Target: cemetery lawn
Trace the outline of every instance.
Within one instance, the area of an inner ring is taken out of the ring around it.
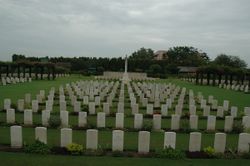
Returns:
[[[250,160],[236,159],[232,160],[214,159],[194,159],[174,160],[155,158],[136,158],[114,157],[105,157],[75,156],[71,156],[49,155],[40,155],[30,154],[18,153],[0,152],[0,160],[3,165],[20,166],[59,166],[77,166],[81,165],[88,166],[96,166],[113,165],[126,166],[130,165],[141,166],[146,166],[151,165],[158,166],[169,165],[173,166],[177,165],[198,166],[210,166],[208,165],[219,166],[224,165],[231,166],[238,165],[236,166],[250,165]]]
[[[73,156],[45,155],[47,156],[18,153],[0,152],[0,157],[1,163],[12,165],[54,165],[109,165],[153,165],[175,165],[236,165],[247,165],[248,161],[250,165],[250,160],[220,160],[216,159],[208,160],[209,159],[203,160],[197,159],[193,160],[189,159],[183,160],[172,160],[153,158],[119,158],[106,156],[104,157],[90,157],[86,156],[78,157]],[[65,86],[66,83],[76,82],[77,80],[91,79],[91,77],[85,77],[74,75],[73,76],[58,78],[53,81],[46,80],[38,81],[34,80],[30,83],[25,83],[13,85],[0,86],[0,108],[3,109],[3,100],[6,98],[10,98],[14,104],[19,99],[24,98],[24,93],[31,93],[33,99],[40,90],[45,90],[47,95],[49,89],[54,86],[57,90],[60,85]],[[223,100],[229,100],[231,105],[238,106],[240,112],[242,112],[244,107],[250,106],[250,94],[245,94],[242,92],[237,92],[230,90],[220,89],[217,87],[196,85],[191,83],[175,79],[169,79],[165,80],[158,80],[157,82],[169,83],[170,82],[188,89],[193,89],[196,94],[199,90],[207,98],[208,95],[213,95],[215,99],[218,99],[220,105],[222,105]],[[112,135],[112,130],[115,125],[115,117],[106,117],[106,126],[109,128],[104,130],[99,129],[99,140],[100,148],[111,151]],[[6,125],[6,112],[0,112],[0,147],[3,145],[10,145],[10,130],[9,125]],[[124,151],[137,151],[138,137],[138,132],[126,131],[125,129],[124,146]],[[200,118],[199,121],[199,128],[202,133],[202,148],[209,146],[213,146],[214,137],[214,133],[205,133],[207,119]],[[151,140],[150,147],[151,151],[158,149],[162,149],[164,138],[164,132],[151,132]],[[176,149],[186,150],[188,149],[189,137],[189,133],[177,133]],[[60,140],[60,130],[48,128],[48,144],[51,146],[59,146]],[[23,127],[23,138],[24,144],[29,144],[34,142],[35,130],[33,127]],[[73,142],[81,144],[85,147],[86,141],[86,130],[73,130]],[[126,112],[132,112],[129,110],[128,97],[126,93],[125,95],[127,96],[125,106],[126,106],[125,110],[127,117],[125,117],[124,122],[125,128],[133,128],[133,117]],[[233,149],[237,149],[238,139],[238,134],[227,134],[227,146]],[[78,120],[77,116],[70,114],[69,117],[69,124],[72,126],[77,126]],[[162,118],[162,128],[169,129],[171,118]],[[37,125],[41,124],[41,114],[33,114],[34,124]],[[16,112],[16,122],[23,125],[23,113]],[[224,120],[218,119],[216,123],[216,129],[224,130]],[[94,127],[96,127],[96,116],[88,116],[88,122]],[[55,104],[53,114],[59,114],[59,106]],[[145,122],[151,122],[153,118],[145,118]],[[67,106],[68,111],[72,112],[72,106]],[[145,108],[140,108],[140,111],[145,113]],[[201,109],[196,112],[201,115]],[[170,109],[169,113],[172,114],[174,111]],[[116,108],[111,111],[115,112]]]

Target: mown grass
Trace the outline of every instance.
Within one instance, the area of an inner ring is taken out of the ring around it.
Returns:
[[[47,155],[46,156],[42,155],[15,153],[0,152],[0,160],[3,165],[20,166],[28,166],[26,165],[33,166],[60,166],[64,165],[77,166],[81,165],[88,166],[97,166],[110,165],[129,166],[127,165],[134,166],[151,166],[149,165],[160,166],[166,165],[177,166],[181,165],[184,166],[211,166],[209,165],[218,166],[224,165],[231,166],[244,166],[250,164],[250,160],[237,159],[233,160],[213,159],[195,159],[175,160],[155,158],[136,158],[114,157],[110,157],[104,156],[106,157],[74,156]]]

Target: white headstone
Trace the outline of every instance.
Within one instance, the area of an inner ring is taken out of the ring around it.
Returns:
[[[146,131],[139,131],[138,142],[138,152],[141,153],[148,153],[150,149],[150,132]]]
[[[116,128],[123,128],[124,126],[124,113],[116,113],[116,123],[115,121],[116,125]]]
[[[12,124],[15,123],[15,110],[13,109],[7,109],[6,114],[6,121],[8,124]]]
[[[180,115],[176,115],[174,113],[171,117],[171,130],[179,130],[180,126]]]
[[[21,148],[23,144],[22,133],[22,127],[20,126],[12,126],[10,127],[10,131],[11,147],[14,148]]]
[[[98,130],[94,129],[88,129],[86,133],[87,133],[86,140],[86,149],[96,150],[98,147]]]
[[[135,114],[134,117],[134,128],[137,129],[141,129],[143,125],[143,114]]]
[[[165,132],[164,137],[164,148],[170,147],[174,149],[175,149],[176,143],[176,133],[174,132]]]
[[[33,114],[32,110],[28,109],[27,109],[25,110],[24,111],[24,124],[27,125],[32,125],[33,123],[33,118],[32,114]]]
[[[87,124],[87,112],[79,112],[78,115],[78,127],[85,127]]]
[[[192,152],[199,152],[201,149],[201,135],[202,137],[201,133],[197,132],[192,132],[190,133],[189,146],[189,151]]]
[[[123,151],[124,141],[124,131],[120,130],[113,130],[112,135],[112,151]]]
[[[72,143],[72,129],[68,128],[62,128],[61,131],[61,147],[66,147],[70,144]]]
[[[47,143],[47,128],[43,127],[36,127],[35,130],[35,139],[40,141],[41,142],[45,143],[46,145]]]
[[[214,145],[215,153],[224,153],[226,145],[226,134],[224,133],[217,133],[215,134]]]

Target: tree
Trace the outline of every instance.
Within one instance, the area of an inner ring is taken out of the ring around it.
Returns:
[[[247,67],[247,63],[243,60],[236,56],[227,55],[225,54],[221,54],[217,56],[213,62],[215,64],[220,65],[227,66],[235,68],[245,68]]]
[[[153,50],[149,48],[147,49],[143,47],[144,48],[141,48],[138,50],[132,53],[129,57],[130,60],[143,60],[141,59],[146,60],[153,60],[154,56],[154,52]]]
[[[178,46],[176,47],[170,48],[167,52],[168,59],[171,64],[174,64],[184,66],[198,66],[206,64],[209,62],[209,58],[206,53],[198,50],[197,48],[184,46]]]
[[[149,67],[149,71],[153,74],[157,74],[162,72],[162,69],[160,65],[158,64],[153,64]]]
[[[21,60],[25,60],[26,56],[25,58],[25,55],[23,55],[13,54],[12,57],[12,62],[16,62]]]

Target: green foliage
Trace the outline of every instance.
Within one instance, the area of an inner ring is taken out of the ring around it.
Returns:
[[[87,112],[88,112],[88,105],[83,105],[82,107],[82,111]]]
[[[233,124],[233,132],[238,133],[242,133],[244,130],[244,126],[243,126],[241,121],[235,121]]]
[[[61,124],[61,120],[59,116],[53,115],[51,116],[50,117],[48,122],[50,127],[55,128],[59,127]]]
[[[158,64],[153,64],[149,67],[149,71],[152,75],[153,74],[161,73],[162,71],[162,69],[160,65]]]
[[[24,151],[27,153],[31,153],[42,154],[49,154],[50,152],[50,148],[47,144],[43,144],[45,143],[38,141],[40,140],[36,140],[35,143],[28,145],[24,147]]]
[[[143,130],[147,131],[151,131],[153,126],[152,124],[153,123],[148,121],[144,123],[142,129]]]
[[[180,129],[186,132],[190,130],[190,124],[188,119],[183,119],[181,120]]]
[[[182,151],[173,149],[172,147],[167,147],[161,150],[157,150],[156,152],[156,156],[160,158],[164,158],[175,159],[183,159],[185,157],[185,153]]]
[[[199,50],[197,48],[184,46],[177,46],[179,47],[174,47],[169,49],[167,52],[168,60],[171,64],[175,64],[181,66],[198,66],[206,64],[209,62],[209,58],[206,53]]]
[[[79,144],[73,143],[69,144],[66,148],[72,155],[81,155],[83,152],[83,146]]]
[[[206,153],[206,154],[210,156],[214,156],[215,152],[215,149],[210,146],[206,147],[202,150]]]
[[[124,156],[124,153],[120,151],[113,151],[112,154],[113,157],[120,157]]]
[[[233,56],[224,54],[221,54],[217,56],[213,62],[214,63],[218,65],[220,65],[236,68],[245,68],[247,67],[247,63],[243,60],[241,59],[237,56]]]
[[[154,52],[153,50],[149,48],[147,49],[143,47],[144,48],[141,48],[138,50],[132,53],[130,57],[129,55],[129,59],[134,60],[138,60],[142,59],[147,60],[152,60],[154,56]]]

